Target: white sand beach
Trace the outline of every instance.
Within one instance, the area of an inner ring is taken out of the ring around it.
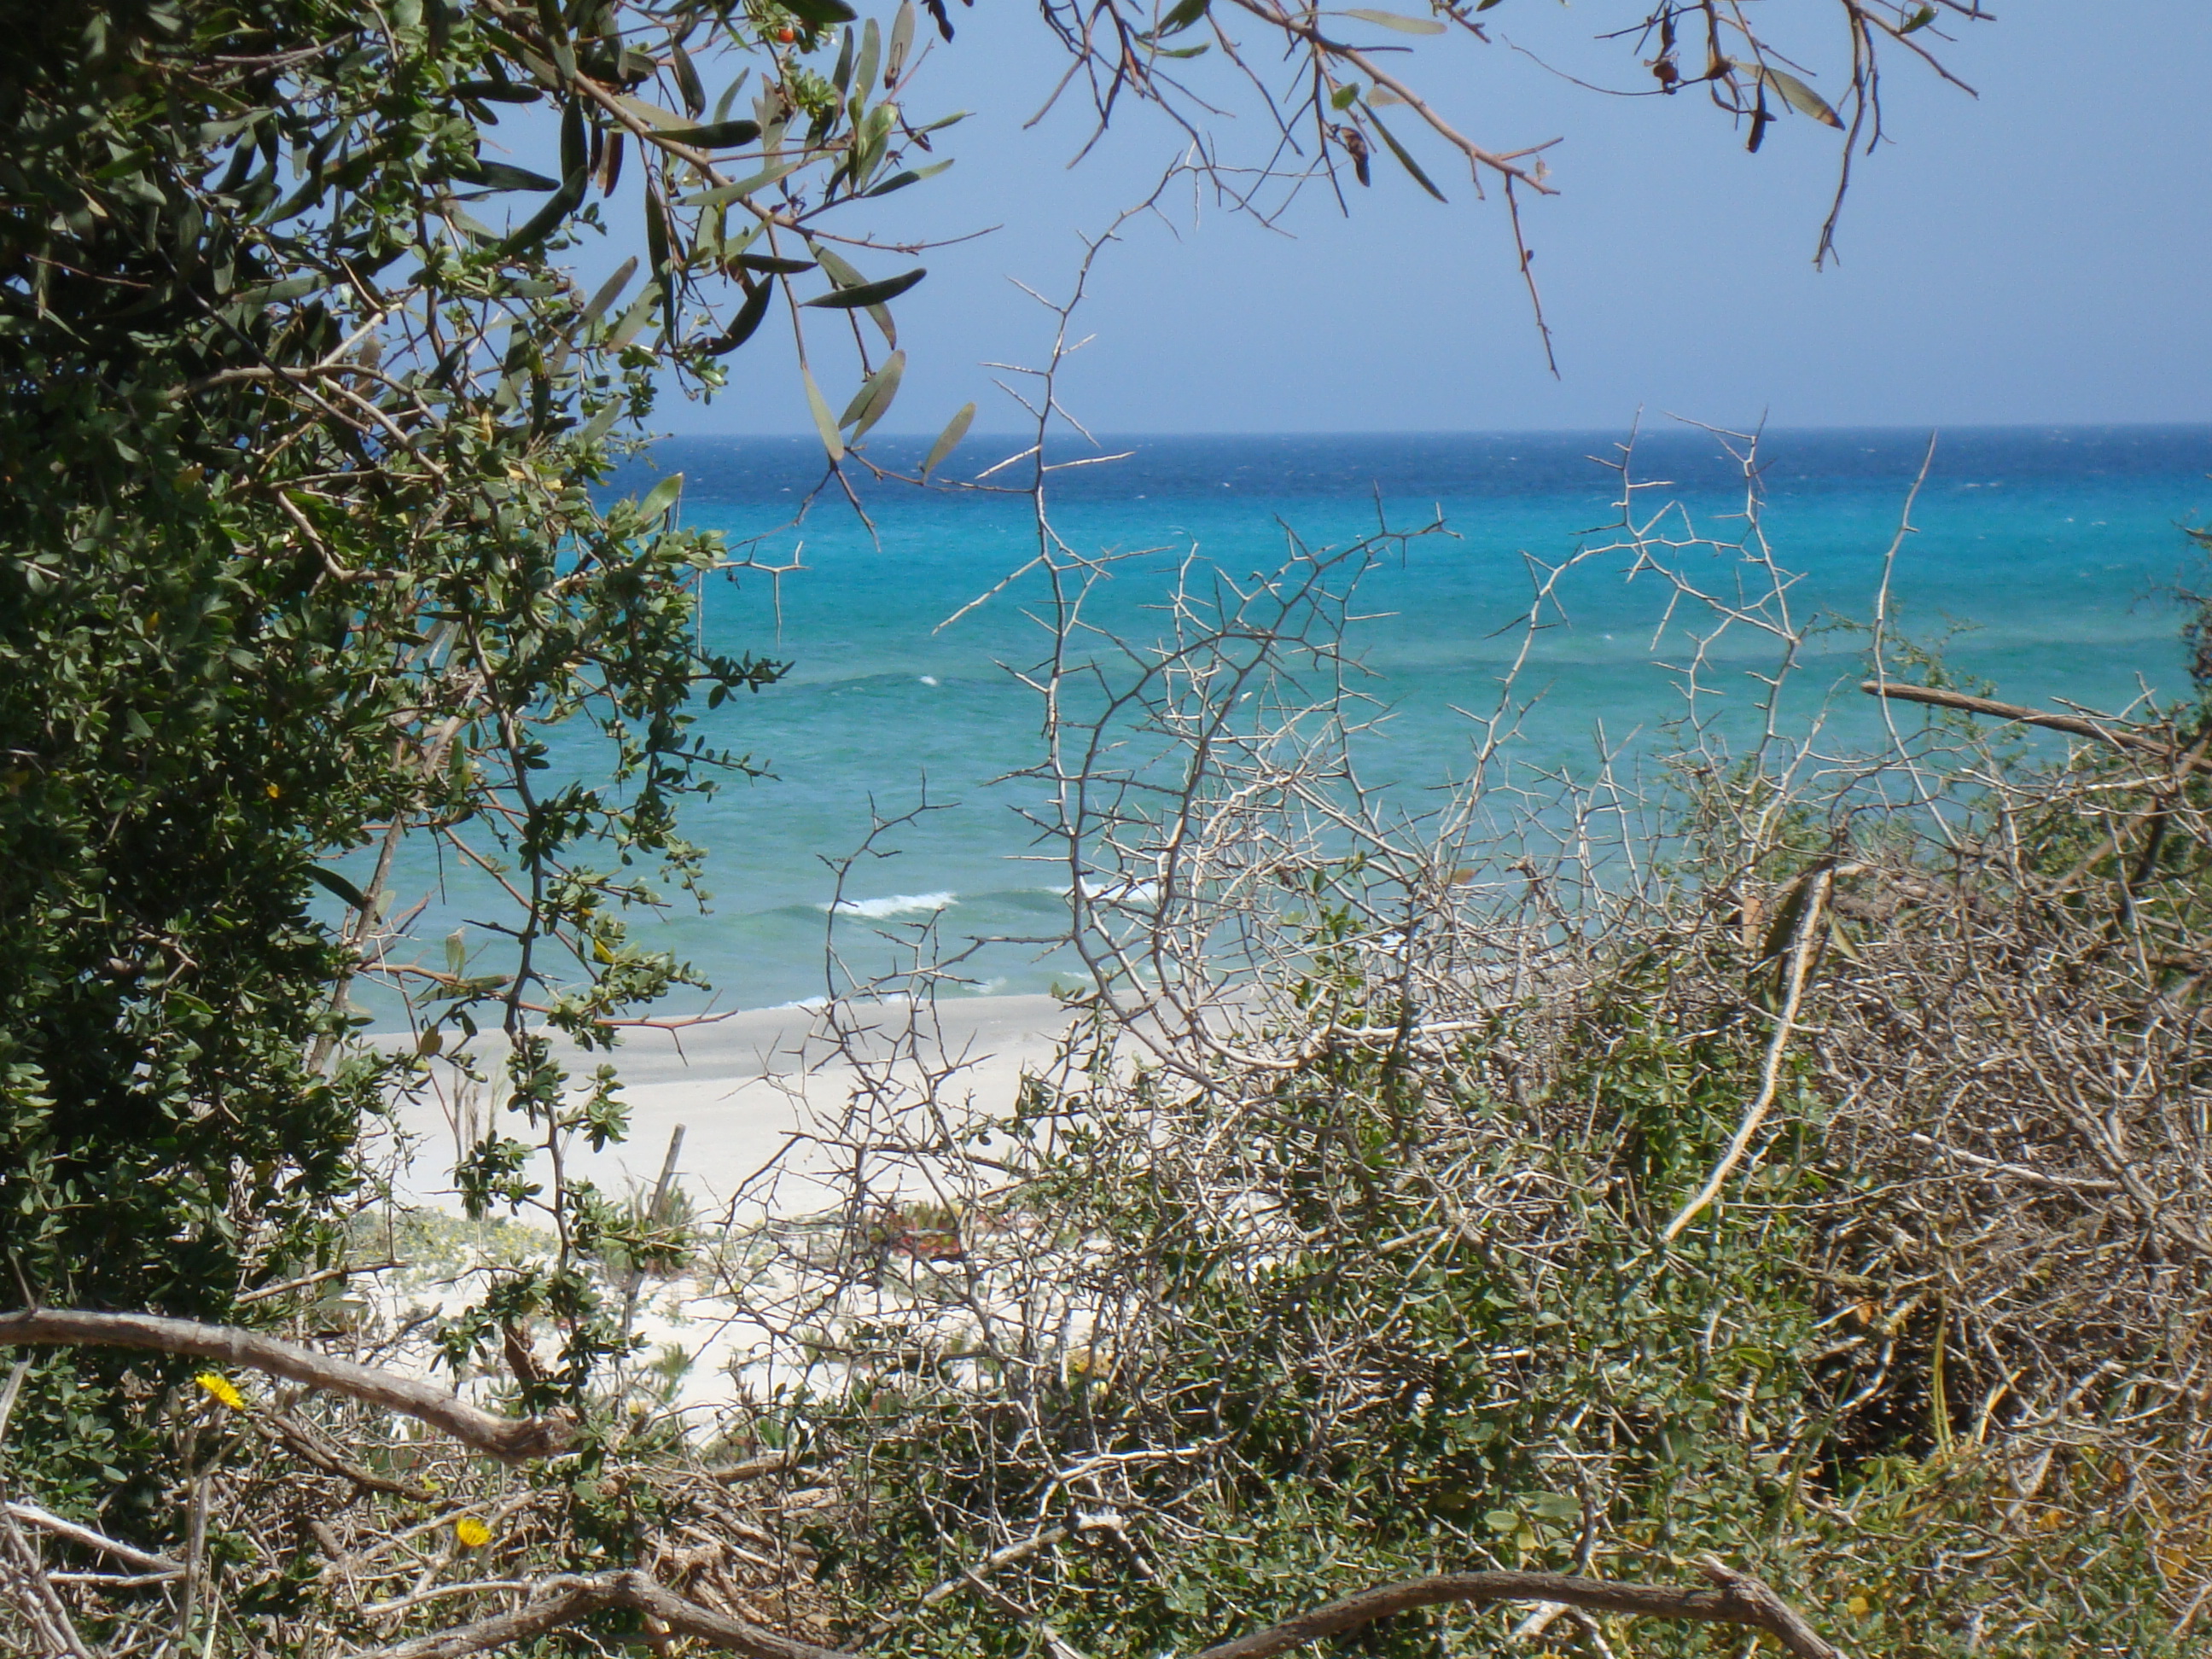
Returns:
[[[678,1125],[684,1133],[677,1164],[681,1184],[702,1212],[719,1212],[781,1157],[772,1199],[763,1188],[748,1194],[748,1206],[791,1212],[810,1207],[806,1172],[822,1168],[827,1149],[791,1143],[814,1127],[834,1123],[855,1091],[887,1073],[902,1081],[951,1067],[939,1098],[990,1111],[1011,1106],[1022,1076],[1049,1067],[1070,1018],[1067,1009],[1048,995],[948,999],[917,1012],[904,1002],[848,1006],[840,1015],[841,1035],[817,1006],[790,1006],[744,1012],[681,1029],[631,1028],[613,1052],[584,1054],[564,1042],[559,1055],[585,1085],[601,1063],[615,1066],[631,1115],[628,1140],[594,1153],[578,1138],[567,1153],[567,1169],[617,1195],[655,1182]],[[467,1087],[452,1065],[433,1066],[430,1089],[400,1114],[399,1127],[416,1146],[396,1186],[405,1201],[457,1212],[449,1173],[467,1122],[483,1133],[481,1092]],[[523,1139],[519,1121],[510,1116],[499,1131]],[[492,1061],[497,1048],[479,1038],[477,1052]],[[392,1034],[376,1040],[395,1045],[411,1040]],[[547,1175],[541,1152],[536,1176]]]

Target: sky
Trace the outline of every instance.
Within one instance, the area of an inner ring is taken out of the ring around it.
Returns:
[[[1726,117],[1698,97],[1613,99],[1571,84],[1557,67],[1638,85],[1633,54],[1592,38],[1642,15],[1641,0],[1506,0],[1486,14],[1494,41],[1418,42],[1396,66],[1472,137],[1501,149],[1560,138],[1547,155],[1558,195],[1524,208],[1560,372],[1547,368],[1497,195],[1481,202],[1437,144],[1416,147],[1449,203],[1433,202],[1384,156],[1345,217],[1325,190],[1305,196],[1273,231],[1179,195],[1175,222],[1142,222],[1101,258],[1075,331],[1093,338],[1069,365],[1062,400],[1098,431],[1226,433],[1618,428],[1643,410],[1732,425],[1829,426],[2185,422],[2212,419],[2212,21],[2203,0],[2011,0],[1942,50],[1975,97],[1899,61],[1884,83],[1889,143],[1858,164],[1839,235],[1840,261],[1816,271],[1811,259],[1835,174],[1838,136],[1802,118],[1779,122],[1754,156]],[[909,367],[887,431],[930,432],[971,398],[982,430],[1012,430],[1021,418],[985,363],[1039,362],[1053,321],[1014,282],[1059,297],[1073,281],[1083,239],[1145,196],[1183,141],[1154,111],[1131,106],[1087,159],[1067,165],[1089,135],[1088,108],[1074,98],[1024,131],[1066,62],[1032,9],[985,0],[931,58],[907,104],[910,119],[968,108],[938,152],[959,158],[950,173],[884,201],[877,224],[890,238],[991,233],[923,256],[932,275],[896,306]],[[787,351],[763,334],[711,405],[665,400],[656,425],[669,432],[741,434],[809,430]],[[1832,95],[1843,78],[1833,0],[1766,0],[1757,5]],[[1249,107],[1214,125],[1229,155],[1251,154],[1264,135]],[[828,367],[824,392],[842,404],[852,372]]]

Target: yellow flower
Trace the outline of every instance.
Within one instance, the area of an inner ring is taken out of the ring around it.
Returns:
[[[1868,1598],[1863,1595],[1854,1595],[1846,1601],[1846,1608],[1853,1617],[1863,1619],[1868,1616],[1871,1609],[1871,1604]]]
[[[198,1385],[216,1401],[234,1411],[244,1411],[246,1407],[246,1399],[236,1386],[219,1373],[208,1371],[198,1375],[195,1379]]]
[[[474,1516],[462,1516],[453,1522],[453,1530],[456,1539],[462,1547],[471,1549],[481,1547],[490,1541],[492,1534],[489,1527],[481,1519]]]
[[[280,798],[282,791],[279,786],[273,782],[266,785],[266,793],[269,798],[273,800]]]

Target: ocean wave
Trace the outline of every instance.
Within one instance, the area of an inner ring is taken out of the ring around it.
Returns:
[[[1147,907],[1157,902],[1158,891],[1157,882],[1135,878],[1099,876],[1084,878],[1081,883],[1083,897],[1097,902],[1118,903]],[[1072,896],[1073,889],[1066,884],[1049,890],[1061,898]]]
[[[846,899],[816,906],[819,911],[872,920],[882,920],[903,915],[937,913],[959,903],[958,895],[950,890],[915,894],[902,894],[867,900]]]

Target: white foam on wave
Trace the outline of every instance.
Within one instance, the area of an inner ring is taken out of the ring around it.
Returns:
[[[918,894],[903,894],[865,900],[847,899],[816,907],[823,911],[868,920],[881,920],[905,915],[935,914],[959,902],[957,893],[947,890]]]
[[[1157,901],[1158,890],[1157,883],[1132,878],[1102,877],[1085,877],[1081,883],[1082,896],[1093,902],[1149,906]],[[1074,890],[1066,884],[1047,890],[1061,897],[1071,896]]]

